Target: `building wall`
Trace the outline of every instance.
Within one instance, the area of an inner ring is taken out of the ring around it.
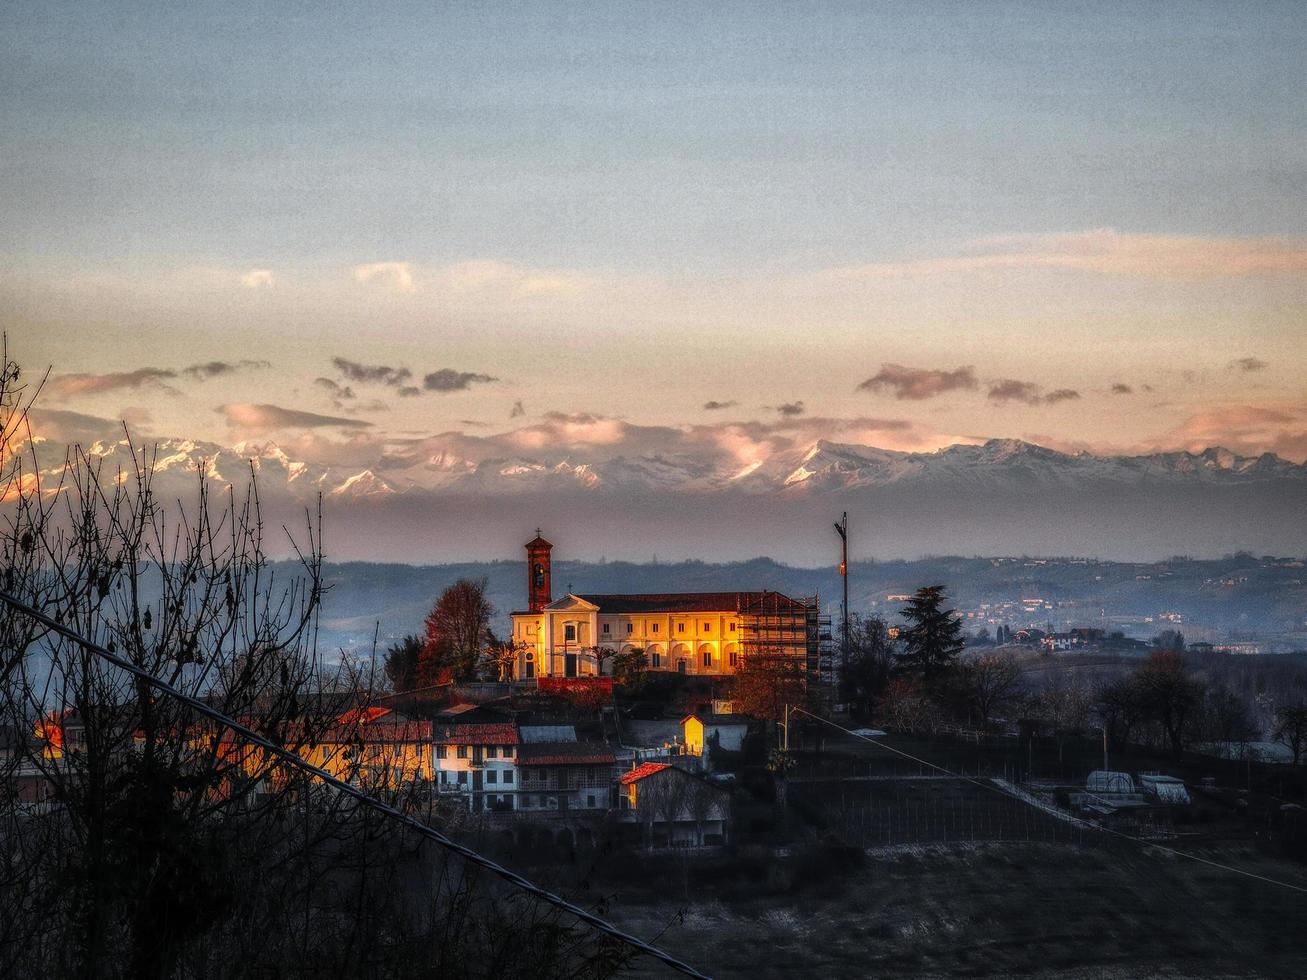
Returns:
[[[685,744],[689,752],[694,755],[703,755],[704,747],[715,733],[718,738],[721,749],[734,752],[742,751],[748,725],[736,724],[704,724],[699,718],[691,717],[686,720],[683,727]]]
[[[569,659],[577,677],[611,673],[611,661],[600,666],[591,651],[596,647],[619,653],[636,648],[644,649],[651,670],[677,671],[692,675],[722,675],[734,673],[749,642],[759,645],[767,630],[758,617],[743,615],[735,610],[711,612],[607,613],[579,608],[513,615],[513,640],[519,649],[516,677],[524,679],[541,676],[570,676]],[[780,652],[802,659],[808,655],[802,613],[768,619],[785,621],[791,628],[777,645]]]
[[[487,798],[496,806],[513,807],[512,799],[520,788],[516,746],[508,745],[485,746],[456,743],[434,745],[435,782],[438,792],[465,796],[470,811],[488,809]]]

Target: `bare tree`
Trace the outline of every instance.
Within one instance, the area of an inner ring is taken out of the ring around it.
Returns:
[[[806,698],[806,680],[805,665],[798,659],[781,653],[759,652],[747,655],[733,677],[733,698],[738,712],[775,722],[783,719],[786,705],[802,705]]]
[[[979,717],[981,729],[988,729],[995,712],[1014,702],[1020,691],[1020,668],[1014,657],[1007,654],[986,654],[965,665],[962,671],[960,681],[964,697]]]
[[[1100,686],[1093,692],[1092,700],[1100,721],[1113,745],[1119,748],[1127,744],[1144,714],[1137,687],[1132,678],[1126,677]]]
[[[1161,727],[1173,752],[1179,756],[1189,739],[1191,719],[1202,702],[1203,686],[1187,674],[1182,657],[1177,651],[1160,651],[1155,653],[1137,670],[1133,679],[1144,715]]]
[[[420,679],[423,685],[437,683],[441,669],[450,669],[457,680],[467,680],[473,678],[483,650],[487,643],[489,625],[493,610],[486,596],[487,582],[485,578],[474,580],[463,578],[444,590],[425,621],[426,643],[421,662]]]
[[[502,963],[506,975],[611,975],[623,957],[534,900],[483,882],[456,858],[425,861],[420,880],[409,871],[413,842],[381,816],[239,739],[84,647],[6,605],[0,613],[0,728],[23,736],[6,740],[1,765],[53,790],[36,808],[10,796],[13,779],[0,780],[0,975],[95,978],[381,976],[435,969],[443,976],[481,975],[486,960]],[[348,754],[353,777],[397,805],[413,807],[412,785],[395,786],[395,746],[371,742],[362,722],[371,678],[318,654],[315,626],[323,590],[316,521],[290,543],[299,556],[298,574],[287,576],[265,557],[263,521],[256,488],[219,490],[199,472],[189,505],[168,503],[155,493],[153,454],[125,442],[125,467],[109,471],[99,458],[75,449],[53,470],[39,466],[34,441],[26,437],[25,401],[7,385],[19,372],[7,366],[0,381],[0,471],[5,481],[0,538],[0,574],[5,592],[41,610],[63,626],[240,721],[291,752],[317,761],[328,747]],[[394,946],[395,923],[377,915],[380,908],[397,917],[408,900],[428,911],[403,929],[418,939],[408,951]],[[487,936],[476,923],[500,921],[505,914],[532,930]]]
[[[1304,747],[1307,746],[1307,703],[1300,702],[1278,711],[1274,733],[1275,739],[1292,751],[1293,765],[1298,766],[1302,760]]]
[[[689,777],[686,795],[686,807],[695,824],[696,832],[696,843],[701,847],[704,843],[704,825],[720,807],[723,793],[700,777]]]

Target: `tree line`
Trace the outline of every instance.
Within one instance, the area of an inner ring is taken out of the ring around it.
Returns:
[[[1183,635],[1170,629],[1159,634],[1144,657],[1121,658],[1117,669],[1091,678],[1072,669],[1030,670],[1032,663],[1006,651],[969,652],[961,620],[946,604],[945,589],[937,585],[920,588],[902,610],[904,625],[892,638],[890,625],[876,617],[853,617],[847,640],[848,658],[840,670],[840,695],[855,714],[904,731],[927,731],[962,725],[986,731],[997,724],[1036,723],[1062,731],[1103,731],[1114,745],[1145,744],[1180,753],[1199,743],[1245,744],[1266,737],[1285,745],[1297,765],[1307,751],[1307,668],[1296,661],[1185,654]]]

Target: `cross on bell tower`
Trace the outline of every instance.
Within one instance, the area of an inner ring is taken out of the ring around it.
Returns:
[[[552,544],[542,537],[540,528],[537,528],[536,537],[525,545],[528,561],[528,610],[533,613],[538,613],[552,601],[550,558]]]

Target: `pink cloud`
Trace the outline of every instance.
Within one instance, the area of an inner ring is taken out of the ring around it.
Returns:
[[[1072,233],[998,236],[972,241],[964,254],[900,262],[883,262],[829,270],[825,276],[844,279],[946,276],[994,270],[1057,269],[1112,275],[1161,279],[1204,280],[1265,275],[1307,275],[1307,242],[1294,239],[1266,238],[1233,238],[1122,233],[1111,228]]]

